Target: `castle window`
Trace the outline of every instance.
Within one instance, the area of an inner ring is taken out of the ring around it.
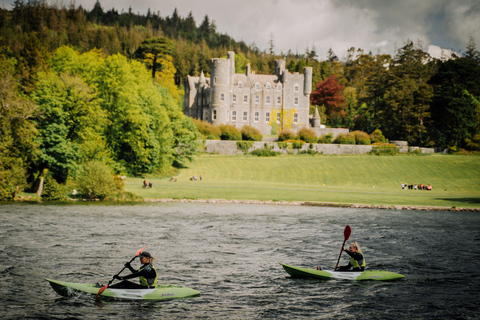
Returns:
[[[259,96],[257,96],[259,95],[255,96],[255,103],[259,103]]]
[[[296,112],[294,115],[294,120],[293,118],[294,123],[298,123],[298,115]]]
[[[260,87],[259,83],[256,83],[255,85],[255,89],[258,90],[260,89]]]
[[[266,96],[266,103],[269,104],[270,104],[271,100],[271,97],[270,96]]]
[[[269,90],[271,89],[271,84],[269,83],[266,84],[266,89]]]
[[[295,100],[294,104],[297,105],[298,105],[299,101],[298,97],[295,97]]]
[[[255,122],[258,122],[259,120],[259,112],[255,112]]]
[[[243,83],[242,82],[238,82],[238,88],[243,88]]]
[[[244,103],[247,103],[248,101],[248,96],[246,95],[244,95]]]
[[[277,98],[277,104],[281,104],[281,98],[279,95]]]
[[[216,120],[217,118],[217,111],[215,110],[213,110],[213,118],[211,119]]]
[[[220,99],[221,101],[225,101],[225,97],[224,93],[221,93]]]
[[[299,91],[299,86],[296,84],[294,87],[294,91],[297,92]]]
[[[236,121],[236,111],[232,111],[232,121]]]
[[[234,94],[232,100],[233,98],[233,102],[236,102],[237,100],[237,96],[235,95]]]
[[[270,121],[270,112],[268,112],[266,113],[266,117],[265,121],[268,122]]]
[[[277,123],[280,123],[280,120],[281,116],[279,111],[277,114]]]
[[[277,91],[281,91],[282,89],[282,88],[281,84],[278,84],[277,87]]]
[[[243,121],[247,121],[247,117],[248,115],[247,111],[244,111],[243,114]]]

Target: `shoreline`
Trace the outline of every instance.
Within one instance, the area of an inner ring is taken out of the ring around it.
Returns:
[[[169,202],[188,203],[202,203],[225,204],[249,204],[272,205],[310,206],[327,207],[352,208],[381,209],[400,210],[409,210],[432,211],[445,211],[468,212],[480,212],[480,208],[445,207],[431,206],[419,206],[397,205],[375,205],[353,204],[332,203],[324,202],[298,201],[279,201],[245,200],[210,199],[184,199],[162,198],[158,199],[154,198],[145,198],[142,202],[160,202],[165,203]]]

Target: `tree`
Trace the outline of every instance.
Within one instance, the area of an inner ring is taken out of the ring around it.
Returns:
[[[316,84],[316,89],[311,94],[310,99],[312,105],[320,106],[324,105],[326,109],[327,121],[333,120],[331,119],[338,116],[345,117],[345,110],[342,109],[342,107],[344,100],[342,93],[344,87],[338,83],[335,76],[332,76],[321,82]]]
[[[104,200],[105,198],[112,197],[115,192],[117,191],[112,171],[108,166],[101,162],[97,161],[89,161],[83,165],[82,174],[79,176],[78,183],[79,192],[87,198],[90,199],[97,199]]]
[[[145,59],[149,61],[149,64],[152,71],[152,78],[155,78],[157,70],[161,71],[163,66],[160,62],[160,59],[165,59],[169,56],[172,56],[175,52],[175,46],[173,41],[167,38],[163,37],[156,38],[150,38],[143,41],[136,51],[135,54],[136,58],[141,60]]]
[[[431,105],[432,121],[431,128],[432,134],[435,138],[437,146],[442,147],[450,147],[454,149],[460,147],[465,147],[466,143],[465,139],[472,139],[476,134],[480,133],[479,129],[479,118],[480,112],[477,99],[480,95],[480,79],[477,74],[480,74],[480,67],[476,61],[466,58],[453,59],[443,62],[439,62],[439,69],[429,82],[433,87],[434,93],[434,97]]]

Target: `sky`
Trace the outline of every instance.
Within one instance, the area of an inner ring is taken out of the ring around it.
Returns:
[[[409,40],[421,45],[423,50],[438,58],[452,50],[458,54],[464,52],[471,36],[480,52],[480,0],[99,0],[105,12],[114,7],[118,12],[127,11],[131,7],[134,12],[145,14],[149,8],[163,17],[171,16],[176,7],[181,17],[186,17],[191,10],[198,26],[206,15],[215,22],[218,32],[227,34],[237,41],[244,41],[248,46],[253,44],[261,50],[268,50],[273,39],[276,54],[285,53],[290,50],[294,53],[305,53],[306,49],[315,48],[320,59],[325,59],[330,47],[340,59],[344,59],[349,48],[361,48],[365,52],[392,54]],[[48,3],[67,6],[72,2],[88,10],[92,9],[97,0],[47,0]],[[11,10],[14,0],[0,0],[0,6]]]

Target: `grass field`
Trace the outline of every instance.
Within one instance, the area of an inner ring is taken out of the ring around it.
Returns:
[[[264,158],[245,156],[200,155],[185,169],[180,170],[176,182],[147,176],[147,182],[153,182],[153,189],[142,189],[143,178],[127,178],[126,190],[145,198],[230,199],[254,200],[303,201],[344,204],[430,206],[476,208],[480,207],[480,156],[439,155],[405,156],[372,156],[368,155],[352,156],[287,156]],[[431,184],[434,190],[402,190],[401,183],[414,184]],[[204,177],[202,181],[190,181],[190,177],[195,175]]]

